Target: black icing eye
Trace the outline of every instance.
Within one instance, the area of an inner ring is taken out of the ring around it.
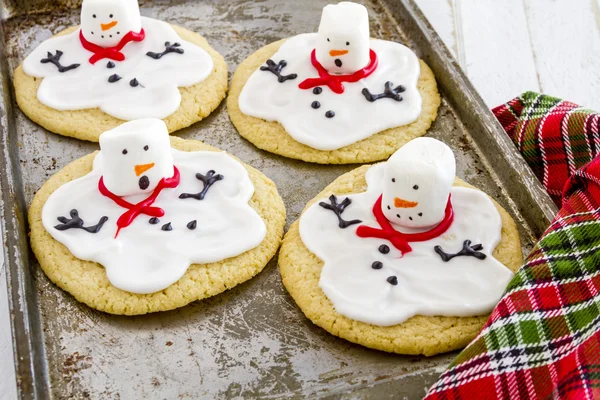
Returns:
[[[92,36],[94,33],[92,30],[91,32]]]
[[[395,215],[399,218],[400,218],[402,217],[398,214]]]
[[[96,14],[93,14],[93,18],[96,18],[97,17]]]
[[[391,180],[394,184],[396,180],[395,179],[395,178],[392,178]]]
[[[125,155],[128,153],[127,149],[123,149],[122,154]]]
[[[331,39],[327,38],[327,41],[330,42],[330,40]]]
[[[113,14],[110,14],[109,17],[110,18],[112,19],[113,18]]]
[[[350,42],[347,41],[346,44],[348,47],[350,44]]]
[[[391,208],[388,204],[387,209],[390,210],[391,210]]]
[[[150,148],[148,147],[150,146],[146,145],[142,148],[146,151]]]
[[[419,188],[419,186],[418,185],[414,185],[413,188],[414,190],[418,190]]]

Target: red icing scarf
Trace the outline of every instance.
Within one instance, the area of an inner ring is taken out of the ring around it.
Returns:
[[[81,30],[79,35],[82,46],[87,50],[95,54],[90,57],[89,62],[93,64],[102,59],[107,58],[117,61],[125,61],[125,56],[121,51],[125,45],[131,42],[142,42],[145,38],[145,32],[143,27],[140,32],[136,33],[132,31],[128,32],[120,41],[117,46],[105,48],[90,42],[85,39]]]
[[[410,234],[400,232],[394,229],[383,213],[381,208],[382,202],[382,196],[380,196],[373,207],[373,213],[377,221],[381,227],[381,229],[369,227],[362,225],[357,228],[356,234],[362,238],[379,238],[388,240],[396,248],[404,254],[413,251],[408,242],[420,242],[429,240],[438,237],[448,230],[454,219],[454,214],[451,202],[450,196],[449,196],[443,220],[435,227],[428,231]]]
[[[318,86],[327,85],[334,93],[339,94],[344,93],[344,87],[343,82],[356,82],[369,76],[378,67],[378,59],[376,53],[372,50],[370,50],[370,62],[366,67],[350,75],[330,75],[321,64],[317,61],[315,49],[311,53],[311,63],[317,70],[320,78],[308,78],[299,84],[299,89],[310,89]]]
[[[178,170],[174,165],[174,175],[170,178],[162,178],[150,196],[136,204],[132,204],[126,201],[121,197],[114,194],[107,189],[103,182],[103,177],[101,177],[98,183],[98,188],[101,194],[111,199],[118,205],[129,210],[121,215],[117,221],[118,228],[114,238],[117,237],[121,229],[128,226],[141,214],[145,214],[154,217],[162,217],[164,214],[164,210],[158,207],[151,207],[162,190],[166,188],[174,188],[178,186],[180,182],[180,175]]]

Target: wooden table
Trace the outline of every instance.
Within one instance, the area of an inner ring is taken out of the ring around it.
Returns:
[[[590,108],[600,110],[600,0],[416,0],[431,23],[451,50],[489,107],[494,107],[528,90],[537,91],[564,98]],[[0,400],[11,400],[16,398],[16,392],[8,309],[3,255],[0,251]]]

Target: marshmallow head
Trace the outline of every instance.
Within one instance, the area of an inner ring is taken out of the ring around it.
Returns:
[[[316,57],[320,64],[331,74],[351,74],[367,66],[370,60],[370,42],[368,12],[364,6],[350,2],[342,2],[336,5],[327,5],[323,10],[318,32],[318,36],[316,48]]]
[[[114,129],[104,132],[99,138],[102,158],[101,171],[104,183],[108,190],[119,196],[125,196],[144,193],[149,194],[154,190],[161,179],[172,177],[174,173],[172,154],[167,127],[161,119],[141,119],[125,123]]]
[[[455,161],[454,154],[448,146],[438,140],[430,138],[417,138],[406,144],[392,155],[385,165],[382,210],[388,220],[397,225],[410,228],[423,228],[432,227],[441,222],[444,217],[448,199],[455,176]]]
[[[141,31],[141,19],[137,0],[83,0],[81,11],[81,30],[86,40],[102,47],[115,47],[129,31],[137,32]]]

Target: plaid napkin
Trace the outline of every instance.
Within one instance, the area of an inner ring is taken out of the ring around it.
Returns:
[[[528,92],[492,110],[510,137],[556,204],[560,207],[562,198],[562,191],[567,180],[575,171],[588,163],[600,153],[600,114],[580,107],[576,104],[553,97],[532,92]]]
[[[571,103],[535,93],[527,93],[493,110],[513,140],[556,201],[561,201],[557,193],[562,193],[562,207],[527,259],[525,265],[515,274],[504,295],[479,335],[454,361],[431,388],[426,399],[546,399],[550,398],[589,399],[600,398],[600,156],[579,168],[598,154],[600,143],[598,132],[598,116]]]

